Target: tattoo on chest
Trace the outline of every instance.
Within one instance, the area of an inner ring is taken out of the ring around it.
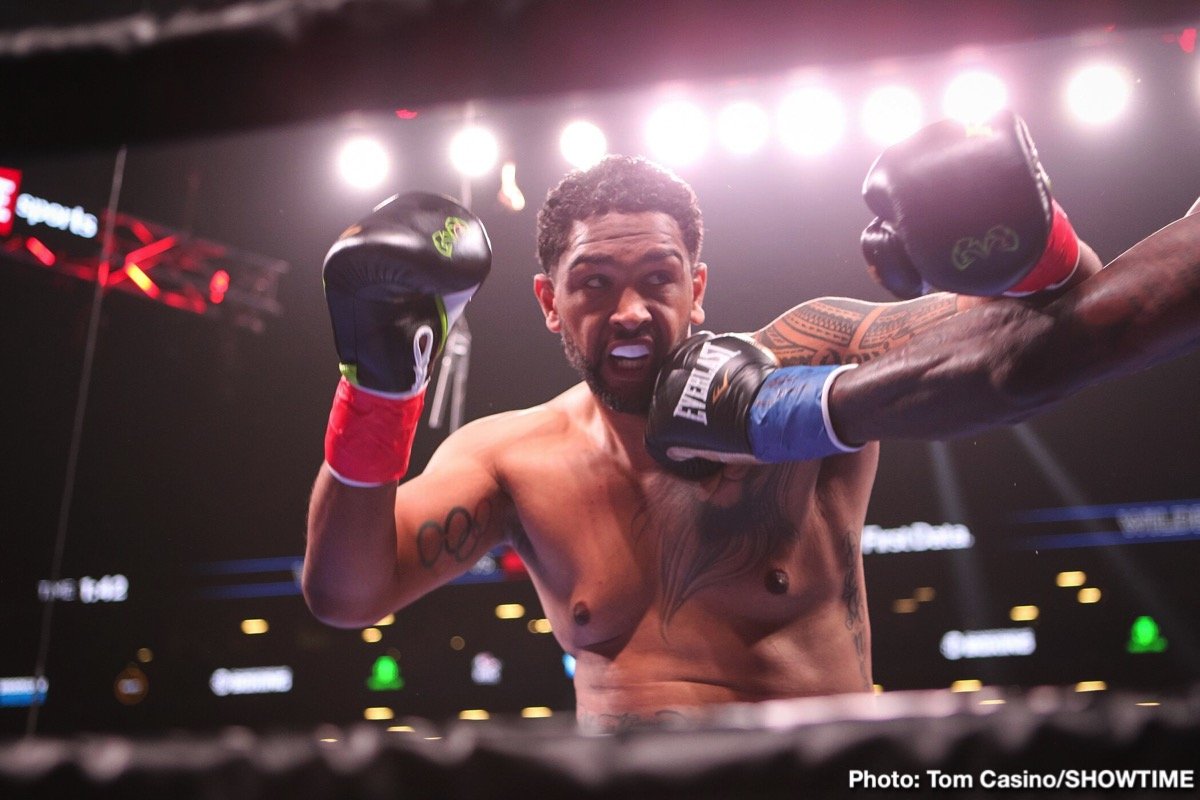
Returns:
[[[439,562],[444,553],[457,563],[463,563],[473,556],[491,517],[491,503],[485,500],[472,512],[461,506],[456,506],[450,510],[444,520],[431,519],[423,523],[418,530],[416,540],[419,560],[424,567],[431,568]]]
[[[658,493],[652,508],[648,505],[639,512],[635,529],[656,526],[661,530],[660,580],[663,587],[663,626],[698,590],[761,568],[787,545],[794,543],[800,535],[786,515],[786,488],[795,467],[790,464],[774,467],[728,468],[715,480],[719,482],[708,499],[698,501],[694,494],[667,489]]]
[[[867,625],[863,607],[863,593],[859,576],[858,536],[853,532],[845,533],[843,553],[843,566],[845,573],[843,584],[842,599],[846,607],[845,626],[852,636],[857,656],[860,673],[866,688],[870,688],[872,684],[869,672],[868,661]]]

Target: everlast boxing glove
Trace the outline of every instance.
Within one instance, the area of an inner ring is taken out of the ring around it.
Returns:
[[[884,151],[870,169],[862,189],[866,203],[878,216],[862,234],[862,249],[873,274],[885,288],[903,298],[911,298],[935,289],[980,296],[1019,296],[1064,285],[1079,264],[1080,244],[1064,212],[1051,197],[1050,184],[1024,122],[1010,111],[1003,111],[985,124],[972,125],[952,120],[939,121]]]
[[[391,197],[360,222],[344,231],[326,256],[323,273],[325,289],[342,376],[337,389],[325,440],[326,461],[335,477],[352,486],[374,486],[394,482],[404,475],[433,360],[439,352],[449,331],[490,270],[491,247],[482,222],[456,202],[435,194],[415,192]]]
[[[775,355],[744,335],[700,333],[687,339],[672,353],[658,375],[646,427],[646,447],[655,459],[675,473],[695,479],[713,473],[722,466],[715,461],[765,463],[807,460],[858,450],[839,441],[831,426],[827,404],[828,388],[836,374],[855,365],[780,368]]]

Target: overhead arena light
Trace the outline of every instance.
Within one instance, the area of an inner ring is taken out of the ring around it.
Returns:
[[[769,120],[767,114],[758,104],[748,101],[736,101],[724,107],[720,112],[717,119],[717,139],[727,151],[736,155],[747,155],[760,149],[765,143],[769,135]]]
[[[1069,80],[1066,91],[1067,106],[1077,119],[1088,125],[1102,125],[1113,121],[1126,109],[1132,90],[1132,82],[1126,70],[1111,64],[1094,64],[1080,70]]]
[[[480,177],[491,171],[496,165],[499,154],[499,144],[494,134],[485,128],[477,126],[467,126],[459,131],[451,140],[449,150],[450,160],[455,169],[466,177]]]
[[[337,172],[347,184],[357,189],[371,189],[380,185],[389,174],[390,160],[386,150],[380,141],[372,137],[364,136],[356,136],[343,143],[337,157]]]
[[[657,108],[648,119],[646,127],[646,139],[648,147],[655,158],[673,165],[681,165],[693,162],[703,154],[708,145],[708,127],[707,120],[702,110],[691,102],[679,100],[665,103]]]
[[[922,126],[923,114],[920,100],[914,91],[906,87],[892,85],[876,89],[867,98],[862,109],[862,123],[864,131],[869,138],[879,144],[887,146],[896,143],[914,133]]]
[[[587,169],[600,161],[607,152],[607,140],[602,130],[593,123],[583,120],[577,120],[565,125],[559,139],[560,151],[569,164],[578,169]]]
[[[945,115],[966,123],[978,123],[988,119],[1008,105],[1008,93],[1004,82],[997,76],[988,72],[975,70],[961,73],[949,83],[943,96],[942,110]]]
[[[778,117],[779,135],[785,146],[796,153],[806,156],[820,155],[832,149],[841,138],[845,130],[846,116],[843,104],[833,92],[819,87],[805,87],[794,91],[785,97],[779,106]]]

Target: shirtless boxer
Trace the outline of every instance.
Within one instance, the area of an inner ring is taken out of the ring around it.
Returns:
[[[365,627],[466,571],[487,549],[509,542],[524,559],[556,638],[576,659],[577,715],[586,727],[603,730],[662,720],[708,704],[870,690],[870,640],[859,541],[882,438],[953,436],[1024,418],[1088,384],[1166,360],[1200,343],[1200,214],[1178,221],[1135,246],[1096,276],[1100,261],[1069,231],[1018,119],[1009,118],[982,136],[945,122],[884,153],[868,178],[867,201],[880,216],[863,235],[871,266],[885,286],[909,295],[931,286],[1001,296],[991,300],[940,293],[890,305],[837,298],[808,301],[746,338],[685,338],[703,320],[707,267],[699,261],[702,222],[689,186],[647,162],[617,157],[563,179],[539,213],[537,298],[549,327],[585,380],[542,405],[476,420],[445,439],[422,474],[401,483],[433,355],[489,266],[490,250],[481,225],[465,209],[434,195],[402,195],[344,234],[326,260],[326,286],[343,373],[310,506],[303,588],[312,611],[329,625]],[[986,231],[991,241],[948,259],[937,248]],[[1021,220],[992,230],[996,198]],[[1004,264],[963,270],[962,262],[987,257],[989,246]],[[985,199],[950,189],[964,181],[990,187]]]

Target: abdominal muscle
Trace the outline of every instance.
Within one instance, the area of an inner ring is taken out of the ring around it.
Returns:
[[[582,724],[596,731],[665,723],[700,715],[713,704],[746,702],[871,690],[869,656],[863,672],[840,598],[833,597],[814,609],[789,609],[794,616],[781,626],[774,619],[791,602],[765,598],[763,616],[749,617],[713,610],[724,591],[716,586],[684,605],[665,628],[657,609],[652,606],[629,634],[575,649],[577,714]],[[742,593],[756,589],[765,595],[760,581],[757,586],[743,585]]]

